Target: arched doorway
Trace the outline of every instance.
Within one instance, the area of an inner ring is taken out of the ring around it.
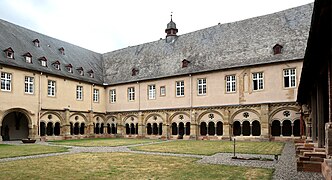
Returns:
[[[240,136],[241,134],[241,125],[239,121],[235,121],[233,124],[233,135],[236,136]]]
[[[280,136],[281,134],[281,125],[279,120],[275,120],[272,122],[271,131],[271,135],[274,136]]]
[[[250,122],[248,121],[243,121],[242,126],[242,135],[245,136],[250,136],[251,133],[250,128]]]
[[[260,122],[256,120],[252,122],[252,135],[255,136],[260,136],[261,135],[261,131]]]
[[[292,134],[292,128],[291,121],[289,120],[284,120],[283,122],[282,131],[282,135],[285,136],[291,136]]]
[[[19,140],[28,138],[29,132],[29,125],[28,127],[29,122],[28,119],[24,113],[18,112],[12,112],[8,114],[3,118],[1,129],[1,135],[4,141],[15,140]]]

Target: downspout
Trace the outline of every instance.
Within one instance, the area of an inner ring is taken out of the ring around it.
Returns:
[[[39,137],[40,135],[40,130],[41,132],[40,125],[41,112],[42,102],[42,90],[41,92],[42,87],[42,83],[41,79],[43,74],[44,73],[40,72],[39,81],[38,96],[38,117],[37,121],[38,133]],[[41,138],[40,139],[41,141]]]
[[[192,101],[193,94],[191,93],[193,93],[192,84],[192,76],[193,75],[189,74],[190,82],[189,80],[190,86],[189,84],[190,88],[190,94],[189,92],[190,96],[189,99],[190,97],[190,103],[189,101],[190,105],[190,126],[191,126],[192,122],[192,103],[193,99]],[[197,135],[196,136],[195,138],[197,139]],[[191,127],[188,127],[190,128],[191,130]],[[195,133],[197,134],[197,132]]]

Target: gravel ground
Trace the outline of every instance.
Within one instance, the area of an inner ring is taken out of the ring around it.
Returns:
[[[275,180],[320,180],[324,179],[321,173],[297,172],[296,167],[296,160],[295,153],[294,144],[290,142],[287,142],[278,161],[270,161],[250,160],[246,160],[232,159],[233,153],[218,153],[214,155],[210,156],[198,155],[185,154],[165,153],[152,152],[138,151],[133,151],[128,148],[130,147],[144,145],[142,144],[138,144],[125,146],[109,147],[86,147],[64,146],[69,148],[69,152],[57,153],[43,154],[37,155],[7,158],[0,159],[0,162],[4,162],[17,160],[37,158],[70,154],[85,152],[126,152],[142,154],[147,154],[169,156],[186,157],[190,157],[199,158],[198,163],[217,164],[231,165],[252,167],[273,168],[275,169],[272,179]],[[236,154],[237,157],[244,158],[249,158],[256,157],[263,158],[272,159],[275,157],[272,155],[242,154]],[[2,142],[5,144],[15,144],[22,145],[22,142],[14,141],[10,141],[8,142]],[[58,146],[60,145],[55,145],[44,142],[37,142],[37,144],[49,145],[54,146]],[[152,142],[155,143],[163,143],[161,142]]]

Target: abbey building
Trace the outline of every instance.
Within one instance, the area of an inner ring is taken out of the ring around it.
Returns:
[[[234,137],[241,139],[256,139],[260,140],[294,138],[306,135],[310,128],[310,123],[302,118],[296,103],[297,92],[310,26],[313,4],[309,4],[275,13],[232,23],[221,24],[178,36],[178,29],[172,18],[165,28],[166,38],[102,54],[96,53],[74,45],[27,29],[0,19],[0,46],[1,50],[0,61],[1,84],[0,97],[0,115],[1,137],[2,141],[29,138],[46,140],[61,139],[72,139],[102,137],[154,138],[167,139],[227,139]]]

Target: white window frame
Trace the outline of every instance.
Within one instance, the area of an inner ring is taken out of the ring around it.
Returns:
[[[197,89],[198,95],[206,95],[207,89],[207,87],[206,78],[200,78],[202,79],[197,79]]]
[[[47,67],[47,61],[43,60],[41,60],[41,66],[46,67]]]
[[[166,96],[166,86],[160,86],[160,96]]]
[[[129,87],[127,91],[128,91],[128,101],[134,101],[135,99],[135,88],[133,87]]]
[[[253,85],[252,89],[255,91],[263,90],[264,88],[264,73],[262,72],[254,72],[256,73],[252,73],[252,85]],[[255,83],[257,88],[256,90],[255,88]]]
[[[12,75],[11,73],[1,72],[1,91],[5,91],[10,92],[12,88],[11,82],[12,80]]]
[[[236,75],[227,75],[225,79],[226,79],[226,93],[232,93],[236,92]]]
[[[176,97],[183,97],[184,95],[184,81],[176,81]]]
[[[83,100],[83,86],[77,86],[76,89],[76,100],[81,100],[79,101]]]
[[[32,57],[28,56],[25,56],[26,63],[32,63]]]
[[[110,93],[109,97],[110,95],[110,103],[115,103],[116,101],[116,89],[111,89],[109,93]]]
[[[48,80],[48,96],[53,97],[55,97],[56,93],[56,81],[50,80]]]
[[[156,99],[156,86],[154,85],[148,85],[148,98],[149,100]]]
[[[54,64],[55,69],[60,70],[60,64]]]
[[[34,77],[26,76],[25,77],[25,85],[24,90],[25,94],[33,94],[34,92]]]
[[[93,89],[93,102],[99,102],[99,89]]]
[[[284,88],[294,88],[296,87],[296,68],[290,68],[288,69],[284,69],[283,72]],[[286,82],[288,81],[288,87],[286,86]]]

